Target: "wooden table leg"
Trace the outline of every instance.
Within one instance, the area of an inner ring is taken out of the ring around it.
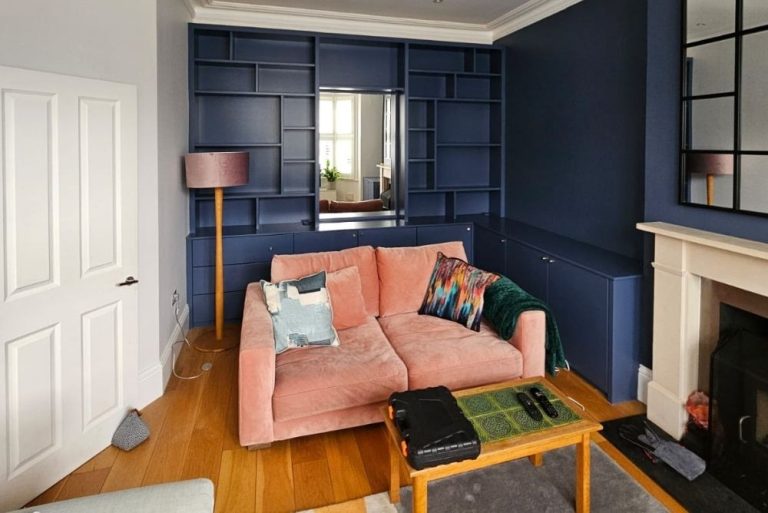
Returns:
[[[537,453],[539,454],[535,454],[528,457],[531,463],[534,467],[539,467],[543,465],[543,453]]]
[[[389,446],[390,474],[390,481],[389,496],[392,504],[400,502],[400,476],[399,472],[400,458],[400,453],[394,441],[390,441]]]
[[[588,513],[590,510],[590,434],[588,433],[583,435],[581,442],[576,445],[576,513]]]
[[[412,509],[413,513],[427,513],[428,504],[427,503],[427,481],[425,477],[421,476],[416,476],[413,480],[413,507]]]

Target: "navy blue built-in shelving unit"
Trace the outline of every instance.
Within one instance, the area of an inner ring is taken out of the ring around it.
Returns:
[[[225,307],[227,320],[240,319],[246,283],[269,277],[269,263],[273,254],[331,250],[363,244],[404,246],[450,240],[464,240],[470,256],[472,251],[472,225],[453,223],[458,214],[502,213],[503,161],[503,61],[501,48],[245,28],[191,24],[189,29],[190,151],[248,151],[250,155],[249,184],[224,190]],[[398,95],[399,119],[394,169],[396,186],[395,218],[384,223],[347,223],[319,224],[318,200],[319,178],[317,118],[320,91],[341,89],[363,92],[389,92]],[[191,190],[188,247],[188,283],[192,326],[211,323],[214,212],[212,190]]]
[[[407,209],[409,216],[444,216],[450,218],[467,214],[488,213],[499,215],[503,214],[504,154],[503,92],[504,88],[503,54],[501,49],[489,47],[474,47],[413,43],[408,47],[408,198]]]
[[[207,27],[191,27],[190,32],[190,151],[248,151],[250,156],[249,184],[226,190],[225,226],[230,233],[232,229],[257,233],[263,227],[285,223],[314,224],[316,216],[317,165],[316,158],[316,96],[318,88],[316,65],[317,41],[315,36]],[[207,234],[213,227],[213,198],[210,190],[192,190],[190,202],[190,219],[193,234]]]

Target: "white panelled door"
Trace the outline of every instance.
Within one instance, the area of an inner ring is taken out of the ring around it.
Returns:
[[[0,347],[0,512],[22,505],[107,446],[117,425],[135,400],[137,393],[137,286],[116,286],[130,276],[137,277],[137,94],[134,86],[0,66]]]

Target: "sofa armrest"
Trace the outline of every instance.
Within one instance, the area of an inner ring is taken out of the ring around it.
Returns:
[[[276,359],[274,343],[272,320],[267,308],[262,288],[259,283],[250,283],[247,289],[244,308],[240,345],[239,362],[239,436],[241,445],[246,446],[265,444],[273,442],[273,419],[272,398],[275,386],[275,371]]]
[[[24,509],[8,513],[87,513],[100,512],[123,513],[158,512],[175,513],[212,513],[214,508],[214,490],[213,483],[208,479],[189,480],[142,487],[56,502]]]
[[[545,375],[545,350],[546,328],[546,315],[544,311],[538,310],[532,310],[521,313],[519,317],[513,334],[508,342],[521,352],[523,359],[523,378]]]

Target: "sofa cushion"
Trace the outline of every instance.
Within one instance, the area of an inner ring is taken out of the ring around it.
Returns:
[[[449,258],[439,252],[422,305],[419,310],[419,314],[431,315],[456,322],[474,331],[479,331],[482,315],[484,294],[486,287],[499,279],[499,275],[481,270],[458,258]]]
[[[359,272],[357,266],[352,266],[327,274],[327,287],[333,312],[333,326],[338,330],[351,328],[364,324],[371,316],[367,313],[362,292],[362,287]]]
[[[376,258],[378,270],[380,292],[379,311],[382,317],[386,316],[418,311],[424,298],[437,257],[438,252],[442,252],[445,256],[466,260],[466,254],[461,241],[443,243],[413,247],[386,248],[382,247],[376,248]]]
[[[277,284],[261,281],[268,310],[272,320],[275,345],[275,351],[279,354],[287,350],[307,346],[338,346],[339,342],[337,334],[332,323],[332,309],[328,291],[326,287],[326,272],[321,272],[295,280],[284,280]]]
[[[397,353],[408,369],[409,390],[442,385],[455,390],[518,378],[523,374],[522,355],[516,348],[499,337],[486,322],[482,322],[478,333],[451,321],[415,313],[406,313],[379,319],[381,327]]]
[[[371,246],[366,246],[336,251],[311,253],[291,255],[275,255],[272,260],[271,269],[271,282],[278,282],[283,280],[300,278],[323,270],[330,272],[353,266],[357,266],[360,276],[367,312],[375,316],[379,316],[379,283],[376,258],[374,250]]]
[[[315,415],[327,412],[385,401],[392,392],[406,390],[408,381],[406,368],[389,343],[376,320],[372,317],[361,326],[339,331],[341,342],[339,347],[312,348],[290,351],[277,356],[275,386],[273,397],[274,418],[276,422]]]

